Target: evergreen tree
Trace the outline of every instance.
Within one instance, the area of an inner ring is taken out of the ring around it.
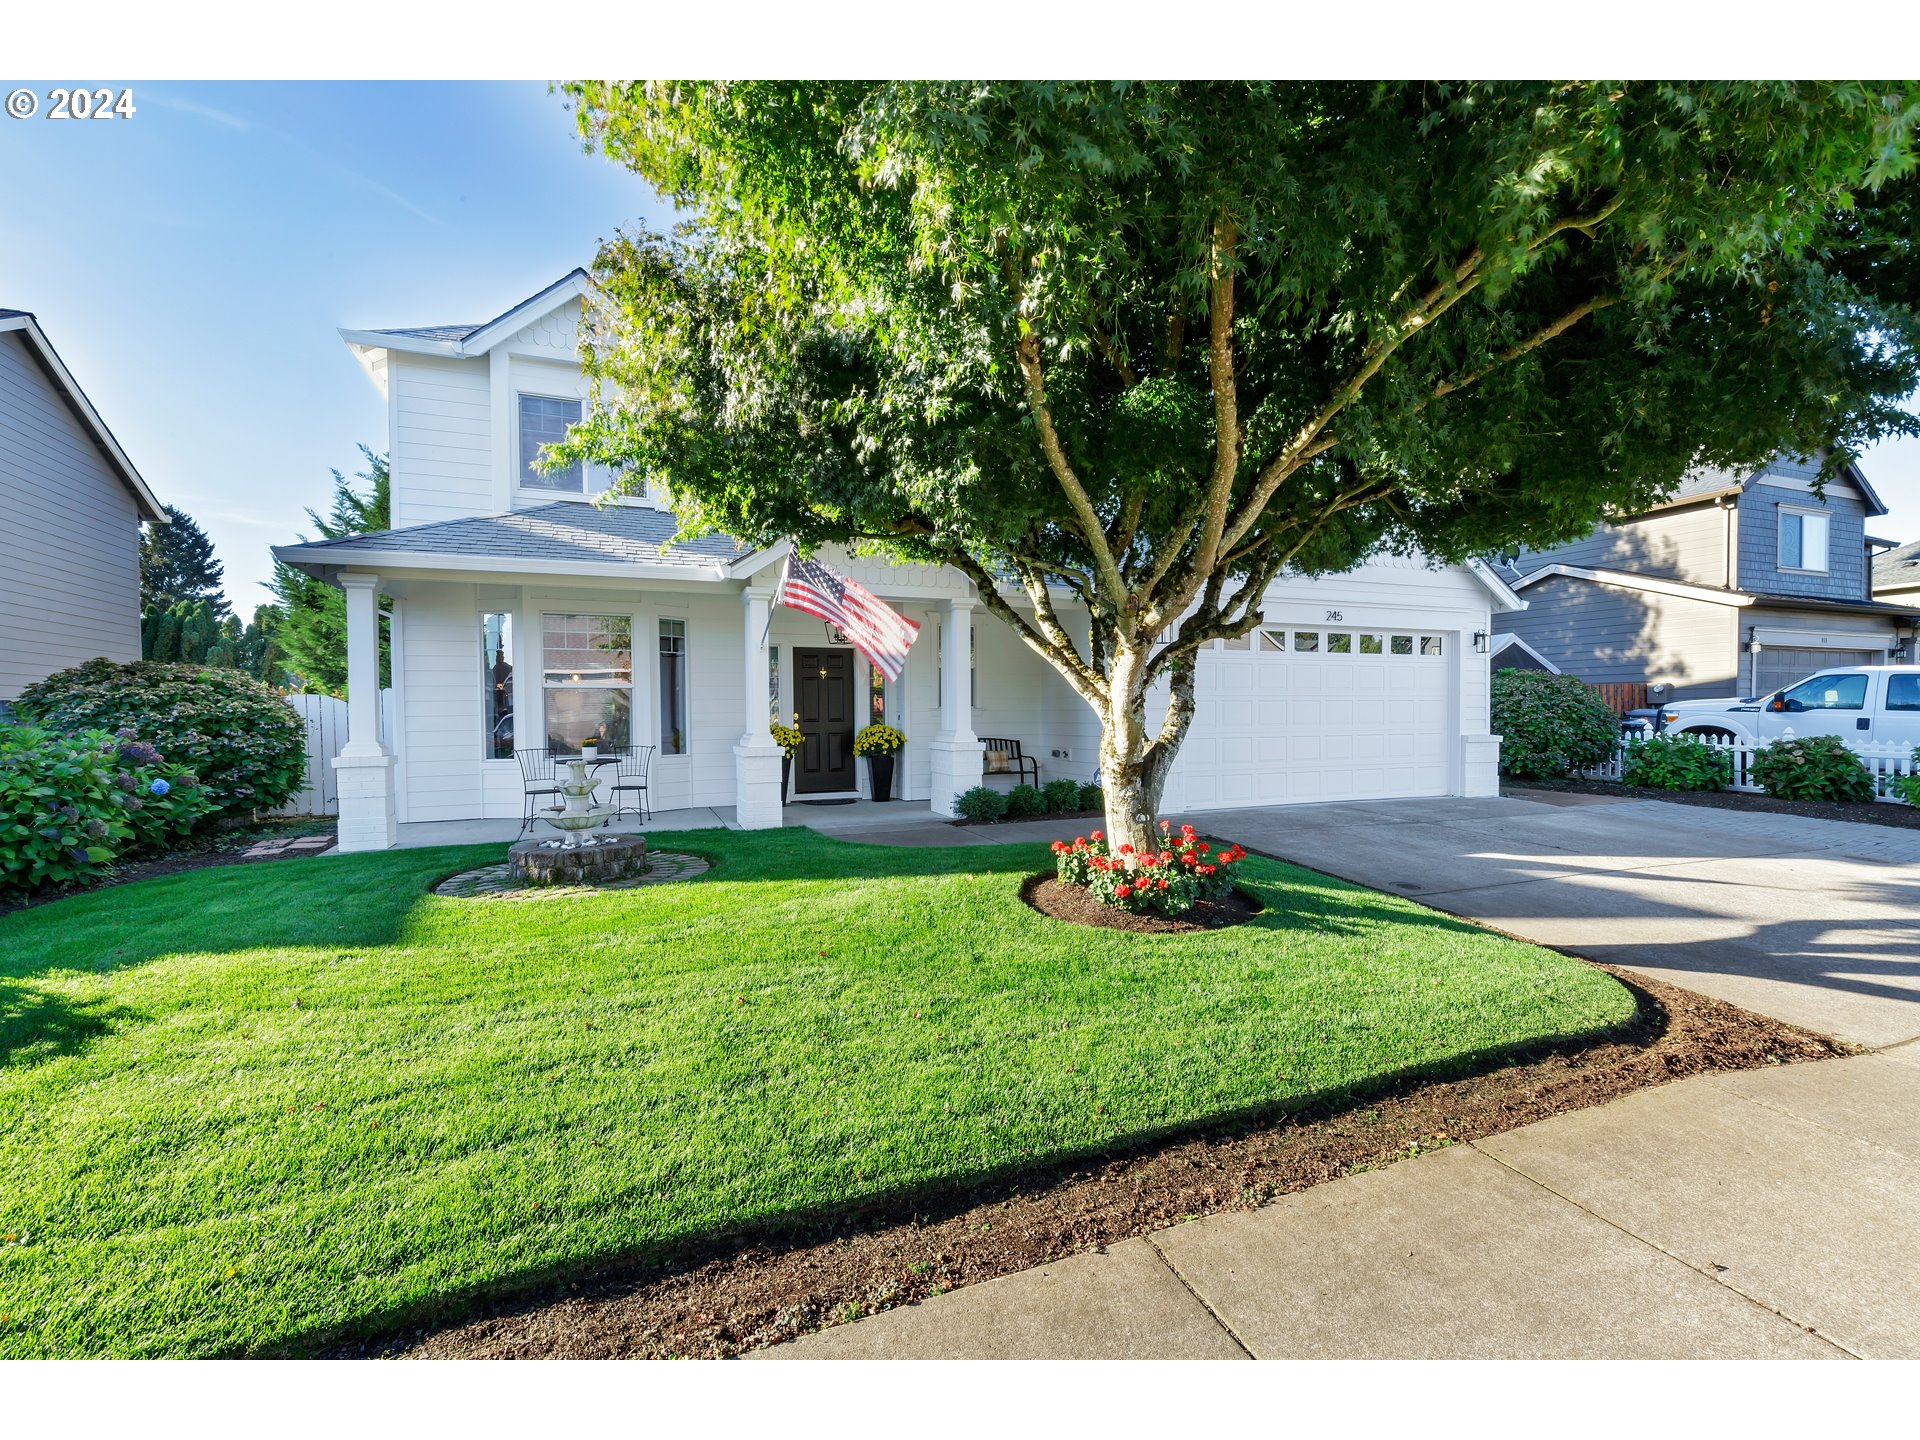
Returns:
[[[344,695],[346,686],[346,653],[343,591],[276,560],[273,578],[267,585],[276,598],[273,639],[279,649],[279,666],[290,673],[298,689]],[[323,541],[390,528],[390,491],[388,461],[363,444],[359,447],[368,467],[353,478],[365,483],[362,489],[333,469],[334,497],[325,517],[310,508],[308,514]],[[382,687],[390,683],[390,645],[387,620],[381,620],[380,674]]]
[[[212,542],[191,516],[171,505],[165,505],[166,524],[148,524],[143,531],[140,550],[141,578],[141,602],[143,611],[165,611],[184,601],[206,600],[217,619],[231,612],[223,592],[224,565],[214,557]]]
[[[210,603],[205,599],[181,602],[166,610],[149,610],[142,617],[142,655],[144,659],[240,669],[263,681],[277,685],[285,683],[284,669],[275,636],[282,612],[276,605],[261,605],[252,621],[244,626],[235,615],[216,616]]]

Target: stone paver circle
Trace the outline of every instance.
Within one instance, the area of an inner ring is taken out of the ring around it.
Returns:
[[[596,885],[524,886],[515,880],[506,861],[461,872],[444,879],[432,888],[434,894],[453,898],[472,899],[490,898],[517,899],[546,896],[579,896],[693,879],[711,868],[707,859],[685,852],[658,851],[648,853],[646,872],[640,875]]]

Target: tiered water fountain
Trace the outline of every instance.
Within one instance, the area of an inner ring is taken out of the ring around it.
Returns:
[[[646,843],[642,835],[614,833],[591,834],[618,813],[616,806],[599,803],[596,797],[598,784],[589,769],[593,756],[564,761],[568,777],[558,782],[564,803],[537,811],[537,818],[562,833],[560,838],[519,841],[509,849],[509,871],[516,880],[529,885],[592,885],[630,878],[646,871]]]

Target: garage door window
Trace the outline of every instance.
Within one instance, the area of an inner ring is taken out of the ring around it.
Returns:
[[[1438,656],[1442,654],[1442,638],[1438,636],[1421,636],[1420,641],[1420,654],[1424,656]]]
[[[1296,653],[1309,653],[1318,651],[1320,638],[1318,632],[1293,632],[1293,648]]]
[[[1284,632],[1265,630],[1259,632],[1259,649],[1263,652],[1281,652],[1285,651]]]
[[[1333,633],[1326,636],[1328,654],[1347,654],[1352,652],[1352,636],[1344,633]]]
[[[1361,634],[1358,638],[1358,652],[1365,655],[1378,655],[1383,653],[1383,636],[1376,634]]]
[[[1391,637],[1390,646],[1392,655],[1411,655],[1413,651],[1413,637],[1406,635],[1396,635]]]

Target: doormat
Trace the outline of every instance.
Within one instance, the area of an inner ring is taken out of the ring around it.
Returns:
[[[858,803],[854,798],[832,798],[827,799],[797,800],[791,803],[802,805],[827,807],[828,806],[842,806]]]

